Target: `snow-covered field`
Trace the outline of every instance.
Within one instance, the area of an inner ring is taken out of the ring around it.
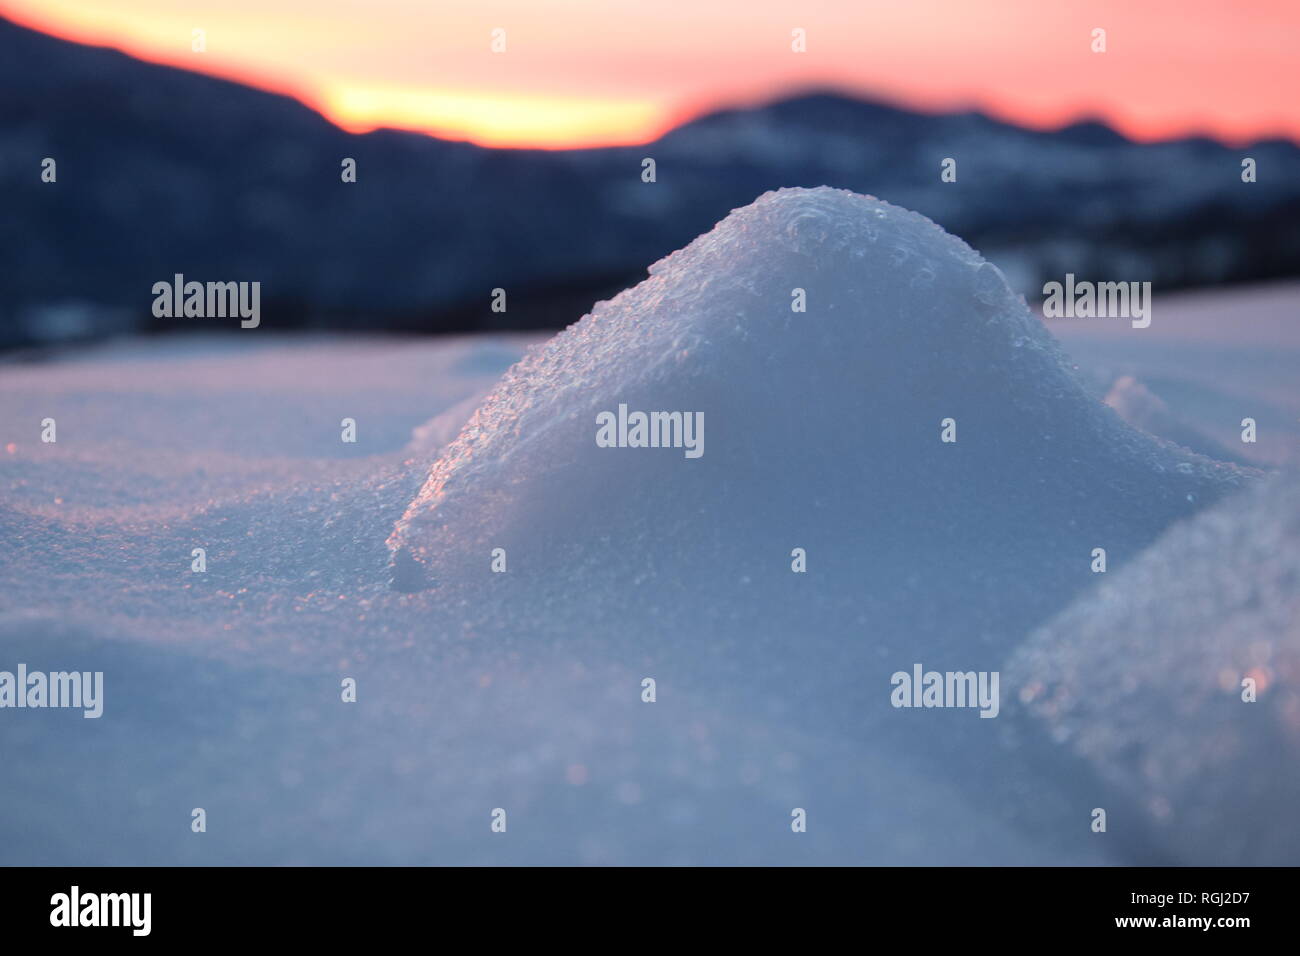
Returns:
[[[240,336],[133,340],[0,367],[0,669],[103,671],[105,712],[0,709],[0,863],[779,863],[988,864],[1300,862],[1300,830],[1291,822],[1300,788],[1300,506],[1292,473],[1300,446],[1300,285],[1278,285],[1156,299],[1150,329],[1114,319],[1037,320],[978,255],[918,216],[841,192],[772,193],[652,270],[652,277],[559,336],[432,340],[275,337],[272,320]],[[940,671],[1001,672],[1000,713],[891,706],[891,675],[918,664]],[[597,447],[596,415],[618,408],[704,412],[704,450]],[[1257,703],[1240,701],[1243,676],[1259,684]],[[1240,441],[1244,417],[1257,420],[1258,442]],[[792,809],[807,810],[807,832],[791,832]],[[191,810],[206,810],[207,832],[191,832]],[[940,421],[952,417],[958,441],[942,443]],[[1107,573],[1091,571],[1096,547],[1107,549]],[[807,312],[791,311],[793,288],[806,290]],[[341,441],[342,419],[355,419],[357,442]],[[346,677],[357,680],[357,702],[340,700]],[[794,548],[807,552],[807,572],[791,572]],[[1107,809],[1107,832],[1091,831],[1096,807]],[[46,418],[57,422],[57,442],[40,441]],[[206,572],[192,571],[193,548],[206,550]],[[505,549],[507,571],[492,571],[493,548]]]

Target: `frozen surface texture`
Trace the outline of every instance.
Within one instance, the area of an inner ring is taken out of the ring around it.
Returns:
[[[1065,748],[1023,711],[982,720],[973,709],[894,709],[890,675],[911,669],[999,671],[1029,635],[1101,582],[1119,588],[1137,556],[1179,521],[1254,482],[1249,471],[1196,456],[1132,428],[1100,400],[1120,374],[1146,384],[1178,420],[1226,445],[1242,415],[1259,416],[1261,463],[1278,462],[1297,347],[1292,322],[1263,348],[1248,347],[1235,298],[1189,345],[1173,309],[1144,331],[1106,328],[1084,388],[1049,334],[976,253],[923,218],[878,201],[827,189],[769,193],[652,270],[652,276],[546,343],[501,338],[434,341],[279,339],[260,330],[232,339],[156,339],[6,366],[0,376],[0,666],[105,671],[105,713],[99,721],[62,711],[0,711],[0,863],[1105,863],[1220,858],[1209,828],[1169,829],[1144,812],[1114,814],[1108,840],[1088,832],[1088,813],[1115,785],[1111,752]],[[628,408],[705,413],[704,455],[688,459],[681,448],[597,448],[595,415]],[[1258,792],[1224,789],[1198,806],[1227,832],[1247,809],[1272,826],[1288,826],[1262,772]],[[1240,737],[1249,718],[1281,735],[1288,674],[1277,662],[1232,659],[1231,667],[1268,666],[1270,686],[1253,712],[1230,710],[1219,729]],[[1136,706],[1153,727],[1174,720],[1161,691],[1110,713],[1086,698],[1077,718],[1106,740],[1142,731],[1125,716]],[[1162,780],[1192,784],[1212,762],[1216,737],[1185,741],[1192,771],[1160,770]],[[1148,634],[1152,659],[1181,661],[1181,633]],[[1055,624],[1043,640],[1083,659],[1090,648]],[[1159,609],[1157,588],[1184,587],[1172,558],[1143,598]],[[1207,585],[1197,621],[1232,612]],[[1286,644],[1272,618],[1259,620],[1256,641]],[[208,834],[188,830],[194,806],[208,809]],[[39,442],[42,418],[58,419],[58,443]],[[489,831],[494,807],[509,811],[508,834]],[[808,833],[790,832],[792,808],[808,810]],[[340,702],[342,678],[357,678],[358,702]],[[1090,572],[1095,547],[1108,549],[1108,574]],[[356,420],[357,443],[340,442],[342,418]],[[940,441],[942,419],[955,418],[957,443]],[[657,680],[657,702],[641,702],[643,678]],[[508,571],[492,573],[492,548],[505,549]],[[193,548],[206,548],[207,571],[191,571]],[[806,550],[807,573],[792,573],[793,549]],[[807,312],[790,311],[794,289],[806,291]],[[1278,858],[1281,843],[1237,857]],[[1159,790],[1180,814],[1182,789]],[[1294,314],[1294,293],[1268,308]],[[1266,541],[1295,543],[1291,524]],[[1150,785],[1127,779],[1136,804]]]
[[[679,588],[690,592],[693,615],[716,588],[720,603],[758,607],[793,599],[789,552],[799,546],[815,555],[817,594],[854,596],[877,632],[905,624],[908,635],[962,628],[955,640],[1004,642],[1083,584],[1090,549],[1105,544],[1114,563],[1129,558],[1166,526],[1240,484],[1243,473],[1155,440],[1085,393],[1055,342],[991,264],[927,219],[877,200],[826,188],[769,193],[650,270],[651,276],[535,350],[510,372],[439,461],[391,536],[396,584],[407,591],[485,577],[491,548],[504,547],[518,570],[559,581],[622,576],[620,604],[646,611]],[[674,449],[597,447],[597,414],[622,405],[630,410],[703,412],[705,454],[693,460]],[[940,442],[942,420],[954,419],[957,442]],[[815,615],[794,618],[821,626],[844,623]],[[807,312],[790,308],[798,289],[806,295]]]
[[[1008,672],[1008,695],[1016,695],[1051,738],[1091,764],[1111,789],[1121,813],[1141,815],[1181,863],[1294,865],[1300,858],[1300,830],[1293,823],[1300,796],[1300,480],[1282,475],[1172,529],[1132,564],[1050,622],[1015,655]],[[1247,703],[1245,680],[1253,681],[1257,700]]]

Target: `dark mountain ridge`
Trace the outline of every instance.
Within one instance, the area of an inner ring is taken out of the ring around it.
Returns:
[[[1280,140],[1235,150],[1200,138],[1139,146],[1094,121],[1051,132],[1026,130],[976,113],[931,115],[827,93],[800,95],[759,108],[712,112],[642,146],[564,151],[491,149],[394,130],[349,134],[290,97],[58,39],[0,19],[0,190],[7,214],[0,220],[0,345],[12,346],[114,331],[171,327],[216,329],[220,320],[153,318],[151,287],[177,273],[202,281],[261,281],[263,328],[322,327],[443,331],[568,324],[593,302],[642,276],[646,267],[770,188],[827,184],[878,196],[928,215],[1002,265],[1013,283],[1027,291],[1066,271],[1116,280],[1148,279],[1165,288],[1300,274],[1300,148]],[[1259,163],[1259,183],[1242,184],[1239,163],[1248,154]],[[939,181],[944,157],[958,160],[957,183]],[[508,312],[491,312],[492,289],[507,289]],[[340,182],[343,158],[357,160],[357,183]],[[45,156],[57,161],[57,183],[40,180]],[[656,159],[657,182],[640,180],[644,157]]]

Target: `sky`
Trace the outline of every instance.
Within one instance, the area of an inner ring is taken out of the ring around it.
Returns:
[[[1049,129],[1083,118],[1098,118],[1141,141],[1203,132],[1234,144],[1278,134],[1300,140],[1300,0],[608,0],[0,0],[0,13],[24,24],[77,41],[112,46],[149,60],[195,69],[295,96],[351,131],[390,125],[488,145],[560,148],[645,142],[693,116],[721,107],[753,104],[808,89],[836,89],[930,111],[975,108],[1023,125]],[[1105,29],[1106,52],[1093,52],[1093,30]],[[792,50],[794,30],[805,30],[805,53]],[[204,52],[192,50],[194,30],[204,30]],[[494,30],[504,30],[504,51],[493,51]]]

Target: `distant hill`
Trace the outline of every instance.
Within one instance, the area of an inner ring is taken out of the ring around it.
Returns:
[[[592,303],[642,275],[645,267],[770,188],[827,184],[869,193],[922,212],[980,249],[1025,290],[1066,271],[1118,279],[1149,279],[1170,287],[1300,274],[1300,148],[1280,140],[1233,150],[1203,138],[1141,146],[1096,122],[1048,133],[1026,130],[975,113],[928,115],[831,94],[800,96],[754,109],[720,111],[683,125],[651,145],[552,152],[488,149],[395,130],[349,135],[294,99],[33,32],[0,18],[0,258],[0,346],[198,321],[153,319],[151,286],[179,272],[198,280],[261,280],[263,328],[308,326],[439,331],[566,324]],[[1240,161],[1247,154],[1259,163],[1259,183],[1240,183]],[[496,286],[509,292],[509,312],[492,314],[489,297]],[[42,158],[57,159],[58,183],[40,182]],[[358,182],[340,182],[342,158],[357,159]],[[957,183],[940,183],[940,162],[957,159]],[[656,159],[657,183],[641,182],[642,158]]]

